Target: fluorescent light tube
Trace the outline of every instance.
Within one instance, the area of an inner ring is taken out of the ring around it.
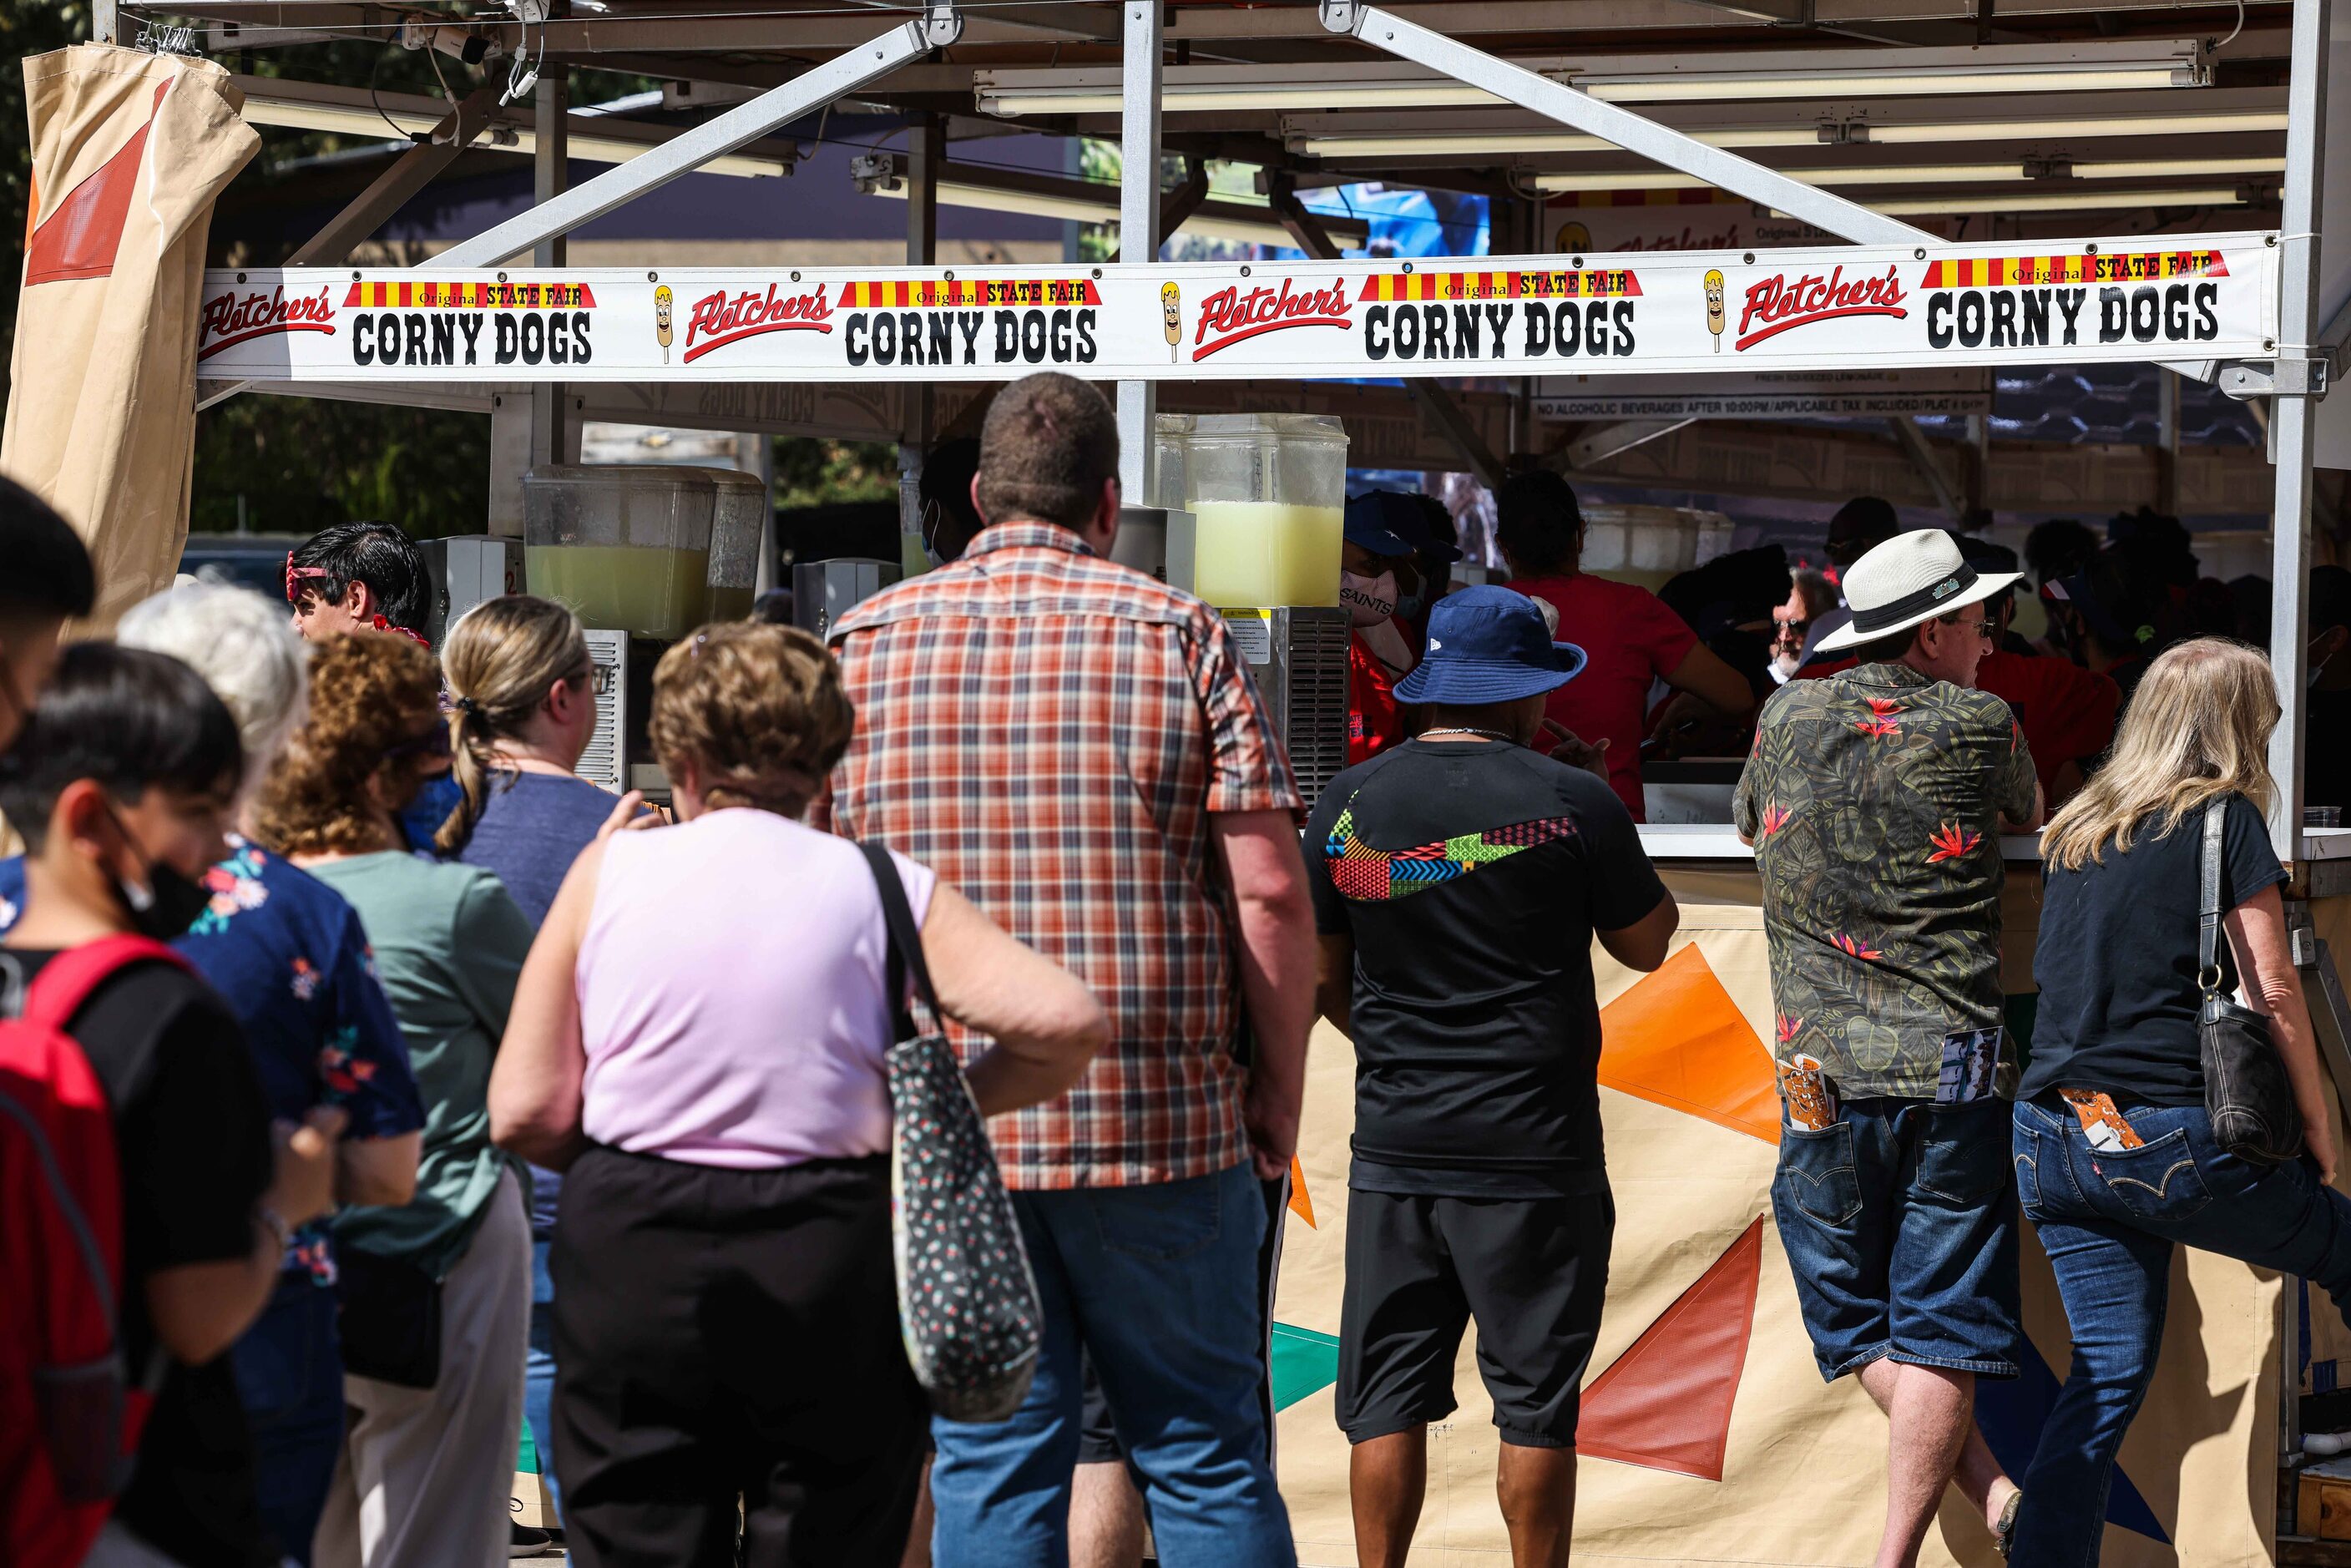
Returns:
[[[1890,199],[1865,203],[1875,211],[1891,215],[1949,214],[1986,214],[2235,205],[2247,200],[2240,186],[2197,189],[2132,190],[2087,190],[2075,193],[2022,193],[2012,195],[1952,195]],[[2159,244],[2162,236],[2150,236],[2150,243]]]
[[[242,114],[248,123],[383,140],[394,135],[429,134],[444,116],[390,106],[381,114],[373,107],[247,97]],[[591,117],[574,117],[568,140],[569,155],[587,162],[622,163],[660,144],[659,141],[640,141],[581,130],[579,120]],[[698,172],[745,177],[776,177],[790,173],[789,166],[779,160],[737,152],[709,161]],[[467,148],[528,156],[536,152],[536,132],[527,128],[499,127],[494,125]]]

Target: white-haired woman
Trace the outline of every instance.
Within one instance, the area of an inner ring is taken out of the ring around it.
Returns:
[[[348,1115],[336,1194],[341,1203],[404,1204],[414,1188],[423,1113],[403,1039],[369,960],[366,936],[350,904],[315,878],[234,834],[228,856],[202,879],[206,899],[177,946],[233,1007],[276,1117],[297,1124],[313,1106],[340,1105]],[[286,1556],[306,1564],[343,1434],[343,1387],[333,1257],[323,1222],[289,1232],[279,1282],[263,1316],[237,1341],[229,1362],[251,1433],[262,1523]],[[186,581],[132,608],[118,629],[122,643],[172,655],[195,669],[236,720],[247,766],[246,800],[303,717],[307,704],[307,651],[278,605],[240,587]],[[24,898],[21,862],[0,862],[0,931],[13,924]],[[180,1479],[193,1503],[224,1506],[249,1492],[192,1473]]]
[[[2351,1200],[2327,1187],[2336,1162],[2309,1013],[2289,952],[2279,885],[2285,879],[2261,814],[2273,794],[2264,754],[2281,711],[2268,664],[2251,649],[2221,639],[2195,639],[2163,653],[2144,673],[2107,765],[2051,822],[2043,841],[2045,888],[2035,969],[2040,990],[2031,1062],[2015,1103],[2013,1148],[2021,1198],[2054,1270],[2075,1343],[2071,1368],[2023,1479],[2011,1561],[2066,1568],[2096,1563],[2116,1456],[2157,1366],[2174,1248],[2182,1243],[2303,1277],[2323,1287],[2351,1322]],[[2222,1151],[2211,1133],[2199,1046],[2200,870],[2207,812],[2220,811],[2221,984],[2264,1014],[2304,1119],[2304,1155],[2281,1166],[2254,1165]]]

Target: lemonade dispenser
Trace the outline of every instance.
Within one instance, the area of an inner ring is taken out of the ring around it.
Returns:
[[[1222,415],[1160,415],[1155,432],[1162,505],[1193,514],[1192,591],[1221,612],[1252,669],[1309,802],[1345,763],[1350,617],[1338,604],[1349,440],[1337,418],[1287,413]],[[1177,580],[1172,549],[1169,580]]]
[[[599,723],[576,771],[610,789],[642,789],[657,800],[667,799],[668,782],[653,757],[645,734],[653,672],[663,652],[710,618],[713,532],[721,481],[738,478],[730,471],[685,466],[549,465],[533,467],[524,475],[526,576],[528,592],[569,605],[587,629]],[[723,589],[735,567],[720,574]]]

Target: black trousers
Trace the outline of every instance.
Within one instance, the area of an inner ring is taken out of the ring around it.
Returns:
[[[911,1374],[900,1337],[893,1284],[887,1159],[818,1162],[776,1170],[737,1172],[596,1148],[580,1156],[565,1181],[550,1260],[555,1350],[554,1450],[570,1552],[586,1568],[712,1568],[736,1563],[738,1500],[744,1568],[886,1568],[899,1561],[908,1534],[927,1428],[927,1402]]]

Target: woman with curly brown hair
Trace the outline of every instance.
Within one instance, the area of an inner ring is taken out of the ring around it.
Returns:
[[[420,859],[406,851],[398,817],[450,752],[436,662],[421,645],[398,637],[360,635],[323,642],[311,653],[310,713],[269,775],[256,808],[256,838],[329,885],[357,909],[407,1045],[427,1115],[416,1194],[406,1207],[347,1208],[333,1227],[342,1277],[348,1427],[314,1552],[320,1568],[485,1568],[506,1560],[507,1492],[518,1440],[528,1304],[529,1237],[517,1176],[489,1140],[486,1092],[492,1061],[532,936],[529,923],[489,871]]]
[[[888,1160],[892,1126],[884,1060],[905,993],[890,994],[890,953],[873,869],[859,848],[798,821],[849,741],[853,716],[831,657],[798,629],[736,622],[707,627],[665,654],[655,673],[650,737],[673,786],[680,826],[610,836],[574,862],[533,948],[492,1082],[492,1128],[502,1145],[567,1174],[553,1249],[557,1453],[569,1549],[582,1564],[733,1563],[740,1499],[744,1561],[760,1566],[895,1563],[907,1537],[923,1451],[926,1409],[901,1344],[893,1288]],[[1008,1111],[1062,1092],[1107,1038],[1103,1013],[1080,982],[1008,936],[920,864],[892,855],[943,1010],[998,1042],[967,1071],[982,1113]]]

